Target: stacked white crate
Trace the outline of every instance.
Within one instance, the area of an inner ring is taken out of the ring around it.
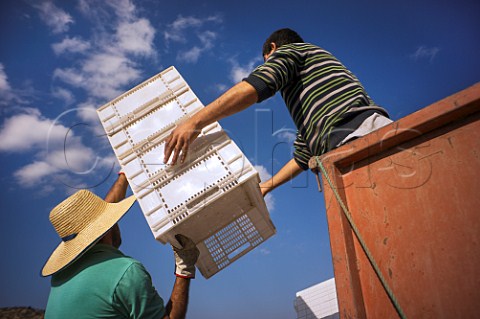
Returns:
[[[241,151],[216,122],[203,129],[196,140],[191,144],[188,156],[184,163],[173,166],[163,164],[163,159],[165,140],[177,125],[204,107],[185,81],[174,67],[170,67],[99,108],[97,112],[116,156],[124,170],[133,192],[136,196],[145,217],[156,239],[163,243],[178,244],[174,238],[175,234],[184,234],[193,239],[200,251],[200,257],[196,265],[204,277],[208,278],[250,251],[275,233],[275,227],[271,221],[264,201],[258,188],[259,178],[257,172]]]
[[[339,318],[339,311],[336,293],[335,279],[333,278],[305,289],[296,293],[296,298],[294,303],[297,314],[297,319],[332,319]]]

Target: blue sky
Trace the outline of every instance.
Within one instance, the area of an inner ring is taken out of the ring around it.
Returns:
[[[104,196],[116,176],[115,159],[96,117],[95,109],[130,88],[172,65],[177,68],[203,103],[207,104],[261,63],[261,46],[270,32],[283,27],[294,28],[307,41],[329,50],[357,75],[377,104],[384,106],[395,120],[480,81],[480,3],[476,1],[336,1],[217,1],[96,1],[92,0],[64,1],[10,1],[0,3],[0,142],[1,178],[0,251],[3,259],[0,275],[0,307],[24,305],[45,308],[50,280],[39,277],[39,271],[59,240],[48,220],[49,210],[78,188],[90,188],[100,196]],[[314,175],[304,172],[294,181],[274,191],[268,199],[272,219],[277,228],[277,234],[259,247],[209,280],[200,277],[192,283],[189,318],[291,318],[295,316],[293,302],[296,292],[333,276],[327,225],[322,194],[317,192]],[[220,123],[264,176],[271,175],[290,159],[292,138],[295,128],[280,97],[274,97]],[[155,242],[139,208],[136,204],[120,224],[124,240],[122,250],[144,263],[161,295],[168,300],[173,282],[173,258],[170,247]]]

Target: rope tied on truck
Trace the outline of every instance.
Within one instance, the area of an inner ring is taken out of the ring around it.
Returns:
[[[351,216],[350,212],[341,198],[336,188],[334,185],[321,161],[320,162],[319,157],[315,157],[315,161],[317,166],[321,171],[326,180],[333,192],[338,202],[342,209],[344,214],[348,221],[363,250],[372,266],[384,289],[387,294],[400,318],[404,319],[407,318],[402,309],[395,295],[392,290],[389,286],[376,262],[366,244]],[[318,180],[318,173],[317,175],[317,181],[319,186],[319,190],[321,191],[320,184]]]

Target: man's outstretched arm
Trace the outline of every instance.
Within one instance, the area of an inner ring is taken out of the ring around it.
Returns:
[[[128,187],[128,182],[126,178],[124,173],[119,173],[117,180],[114,183],[106,195],[104,200],[109,203],[115,203],[119,202],[124,199],[126,195],[126,191]]]
[[[198,112],[186,121],[173,130],[169,137],[166,140],[164,155],[164,163],[167,163],[172,153],[174,154],[170,164],[174,165],[181,154],[180,159],[181,164],[185,160],[188,150],[189,145],[194,141],[202,129],[208,125],[223,118],[239,112],[257,102],[258,98],[257,92],[253,86],[246,82],[242,81],[234,86],[214,101]]]
[[[174,237],[176,237],[181,246],[180,248],[172,246],[174,253],[176,267],[175,268],[175,272],[176,278],[170,299],[166,307],[166,311],[167,315],[163,319],[184,319],[186,315],[189,297],[190,280],[195,277],[196,270],[195,265],[199,256],[199,251],[194,242],[189,237],[178,234]]]
[[[166,311],[167,315],[163,319],[170,319],[185,318],[186,316],[187,309],[189,297],[190,278],[186,278],[176,277],[176,279],[172,290],[171,297],[169,301],[166,306]]]
[[[264,197],[265,195],[279,186],[291,180],[301,173],[303,170],[297,163],[294,158],[292,159],[284,165],[273,177],[266,181],[260,184],[260,189]]]

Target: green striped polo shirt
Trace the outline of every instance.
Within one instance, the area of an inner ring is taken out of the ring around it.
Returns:
[[[358,113],[368,110],[377,110],[381,115],[389,116],[383,108],[376,106],[354,74],[329,52],[317,46],[306,43],[294,43],[279,47],[267,60],[264,64],[260,65],[244,80],[254,86],[258,94],[258,103],[280,91],[292,118],[297,128],[297,138],[294,144],[294,157],[297,163],[304,169],[308,169],[308,161],[312,155],[320,155],[327,150],[326,139],[334,127],[344,119]]]

